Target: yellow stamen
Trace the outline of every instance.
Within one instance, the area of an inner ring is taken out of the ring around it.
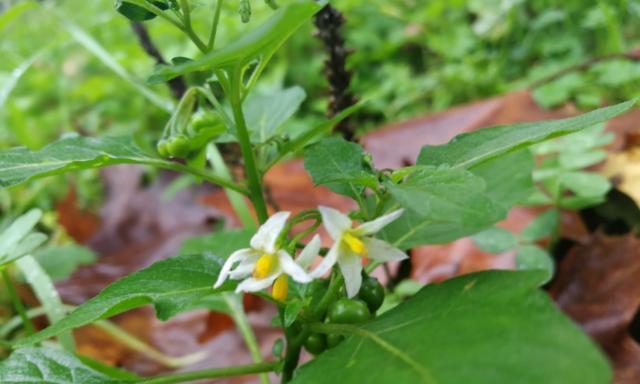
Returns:
[[[359,255],[363,257],[367,257],[368,251],[365,245],[361,239],[349,233],[345,233],[342,238],[343,242],[348,246],[350,250]]]
[[[253,277],[257,279],[263,279],[270,275],[274,271],[278,264],[278,259],[276,255],[268,254],[263,254],[257,261],[255,265],[253,273]]]
[[[284,302],[286,300],[288,292],[288,275],[283,274],[276,279],[273,285],[272,290],[272,295],[274,299],[280,301]]]

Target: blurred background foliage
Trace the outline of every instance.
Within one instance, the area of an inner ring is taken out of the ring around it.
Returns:
[[[557,1],[543,0],[341,0],[331,3],[348,18],[343,31],[347,46],[354,51],[347,64],[353,73],[352,90],[358,97],[370,100],[354,120],[359,130],[366,131],[389,122],[534,85],[535,100],[549,109],[571,101],[584,110],[640,95],[640,64],[630,54],[640,38],[640,0]],[[66,133],[77,132],[85,134],[133,132],[148,139],[157,138],[169,116],[168,111],[173,100],[166,85],[148,86],[144,82],[157,62],[144,52],[128,20],[114,11],[113,0],[18,1],[0,0],[0,146],[24,145],[36,149]],[[289,127],[319,121],[327,107],[327,83],[321,72],[325,56],[320,41],[313,37],[313,24],[298,32],[279,53],[262,86],[279,88],[299,84],[308,95]],[[145,24],[153,41],[167,61],[177,56],[196,57],[199,53],[174,27],[155,18]],[[272,12],[262,1],[253,0],[251,22],[241,23],[236,1],[226,1],[218,45],[228,41],[244,29],[253,27]],[[43,180],[18,189],[20,211],[31,205],[51,206],[51,197],[64,193],[67,184]],[[78,186],[81,203],[90,204],[100,198],[93,171],[67,176]],[[205,36],[212,6],[209,0],[197,0],[194,14],[196,30]],[[562,69],[586,63],[590,65],[549,81],[540,81]],[[8,209],[16,190],[0,199],[1,207]],[[44,197],[37,193],[45,186],[51,192]]]

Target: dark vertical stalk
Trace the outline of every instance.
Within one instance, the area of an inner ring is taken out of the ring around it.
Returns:
[[[145,25],[140,22],[132,22],[131,26],[138,39],[140,44],[143,49],[150,57],[154,58],[157,64],[167,64],[160,52],[151,39],[151,38]],[[167,82],[173,95],[176,99],[180,100],[185,92],[187,87],[183,77],[177,77]]]
[[[341,34],[341,28],[345,22],[344,16],[337,10],[328,3],[315,17],[315,24],[318,30],[317,35],[324,45],[327,56],[324,67],[324,73],[329,84],[330,95],[327,113],[328,117],[333,117],[345,109],[353,105],[357,102],[357,98],[353,95],[349,89],[351,80],[351,72],[346,69],[346,62],[351,51],[345,47],[345,41]],[[349,122],[349,118],[346,118],[336,125],[336,130],[342,133],[347,140],[353,141],[355,138],[355,127]]]

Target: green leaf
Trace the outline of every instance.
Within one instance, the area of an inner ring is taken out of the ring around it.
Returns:
[[[528,149],[522,149],[484,162],[469,169],[472,173],[484,179],[486,186],[486,193],[488,197],[507,208],[511,208],[515,204],[525,201],[534,191],[534,186],[532,178],[532,174],[535,164],[534,159],[531,153]]]
[[[293,300],[288,302],[285,308],[284,317],[284,326],[288,328],[294,323],[304,306],[304,302],[301,300]]]
[[[74,384],[111,384],[128,382],[108,376],[86,365],[82,361],[72,354],[64,351],[51,348],[27,348],[17,350],[7,359],[0,363],[0,382],[7,384],[57,383]]]
[[[112,54],[87,32],[67,18],[62,16],[61,24],[69,33],[71,37],[99,59],[102,64],[103,64],[127,83],[134,89],[157,107],[167,112],[173,111],[173,105],[172,101],[160,96],[152,90],[143,84],[126,70]]]
[[[529,242],[534,242],[544,238],[550,235],[556,231],[559,225],[560,213],[557,209],[551,209],[541,214],[525,227],[521,234],[523,239]]]
[[[14,148],[0,152],[0,188],[5,188],[23,183],[32,179],[64,173],[70,171],[107,166],[124,163],[144,164],[171,169],[176,169],[176,164],[148,155],[137,145],[132,136],[119,136],[98,138],[75,136],[63,138],[37,151],[32,151],[24,147]]]
[[[51,279],[32,255],[27,255],[16,261],[16,265],[22,273],[41,304],[44,308],[50,323],[55,324],[64,318],[66,314],[66,310],[54,285]],[[68,330],[60,333],[58,338],[63,347],[69,351],[75,350],[75,344],[72,332]]]
[[[280,133],[279,129],[298,109],[306,97],[306,92],[300,87],[296,86],[266,94],[253,93],[248,96],[244,103],[243,109],[248,127],[250,131],[251,139],[252,143],[263,143]]]
[[[368,384],[397,383],[427,383],[450,384],[463,383],[484,384],[507,383],[530,384],[599,384],[611,382],[612,374],[606,359],[583,332],[558,310],[547,294],[537,289],[543,279],[540,272],[489,271],[465,276],[424,287],[417,295],[362,327],[341,326],[345,335],[355,328],[355,332],[341,344],[299,368],[294,376],[293,384],[360,383],[365,377]]]
[[[545,279],[541,283],[545,283],[552,279],[555,267],[553,259],[547,251],[535,245],[526,245],[521,247],[520,247],[516,256],[516,264],[518,269],[523,270],[540,270],[544,272]]]
[[[46,240],[46,236],[39,233],[30,233],[42,216],[42,211],[38,209],[33,209],[12,222],[10,226],[3,231],[0,235],[0,267],[12,262],[25,255]]]
[[[253,70],[258,74],[263,70],[269,60],[284,42],[299,28],[304,24],[321,8],[323,4],[310,1],[297,1],[281,7],[276,11],[262,24],[258,28],[243,34],[221,49],[215,50],[196,60],[183,63],[176,66],[161,66],[147,81],[152,84],[163,82],[184,74],[197,71],[221,69],[236,74],[253,61],[259,61],[258,66]]]
[[[148,304],[154,304],[158,318],[165,320],[181,312],[192,309],[206,296],[233,289],[235,285],[234,281],[226,283],[215,291],[212,286],[218,275],[225,258],[233,251],[248,246],[248,237],[244,232],[222,232],[210,236],[208,243],[212,246],[205,253],[182,255],[157,262],[142,270],[119,280],[110,285],[95,297],[78,307],[65,318],[40,332],[17,342],[18,346],[32,345],[67,330],[75,328]]]
[[[361,195],[365,185],[375,187],[377,184],[377,178],[370,170],[366,161],[366,154],[360,145],[338,138],[326,138],[308,147],[304,152],[304,166],[316,185],[326,185],[334,192],[357,198]]]
[[[560,181],[563,186],[573,192],[577,195],[582,197],[603,196],[610,190],[611,186],[610,182],[604,177],[598,174],[578,171],[576,172],[565,172],[560,175]]]
[[[60,281],[65,279],[71,275],[79,266],[94,263],[96,259],[95,253],[91,250],[82,246],[74,244],[48,247],[37,252],[33,255],[49,276],[55,281]]]
[[[429,167],[419,167],[404,183],[399,184],[387,183],[386,185],[393,198],[385,207],[387,211],[401,207],[406,209],[405,213],[398,219],[387,226],[380,232],[380,237],[401,248],[406,249],[417,245],[443,243],[476,233],[492,225],[506,216],[506,209],[488,197],[485,192],[485,182],[467,170]]]
[[[474,243],[482,250],[486,252],[498,254],[511,250],[517,245],[517,238],[510,232],[502,228],[495,227],[483,231],[473,236]]]
[[[438,146],[423,146],[416,164],[429,165],[440,165],[447,164],[452,167],[459,168],[466,168],[517,149],[521,148],[558,136],[574,132],[611,119],[625,112],[633,107],[637,101],[632,100],[620,104],[595,110],[576,117],[558,120],[528,123],[505,126],[500,126],[482,129],[457,136],[447,144]]]
[[[130,20],[135,21],[142,21],[151,20],[157,16],[153,13],[148,11],[144,8],[129,2],[122,0],[116,0],[115,5],[115,10]],[[150,3],[163,10],[169,9],[168,3],[165,1],[150,1]]]

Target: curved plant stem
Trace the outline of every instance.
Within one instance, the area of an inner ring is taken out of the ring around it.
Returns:
[[[226,303],[230,310],[230,314],[234,321],[239,332],[246,344],[255,363],[262,363],[263,359],[254,333],[249,324],[248,319],[242,307],[241,299],[238,295],[234,295],[226,292],[223,296]],[[263,384],[271,384],[267,374],[261,374],[260,379]]]
[[[242,109],[240,94],[240,80],[238,75],[232,85],[233,89],[230,99],[234,117],[238,139],[240,144],[242,155],[244,160],[249,189],[250,194],[249,196],[252,202],[260,223],[264,223],[268,216],[267,210],[262,187],[261,179],[255,158],[255,155],[251,144],[248,130]]]
[[[280,363],[268,363],[260,363],[248,365],[229,367],[209,369],[183,373],[172,374],[148,379],[140,381],[141,383],[152,384],[163,384],[180,383],[204,379],[238,376],[241,376],[251,374],[271,372],[276,370],[279,364]]]
[[[24,305],[18,296],[14,286],[8,273],[3,267],[2,270],[2,276],[5,281],[6,288],[12,302],[21,319],[26,331],[27,335],[32,335],[35,331],[34,327],[26,312]]]

